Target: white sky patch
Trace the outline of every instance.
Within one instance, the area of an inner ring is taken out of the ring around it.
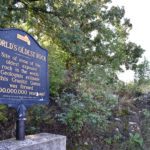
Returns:
[[[20,2],[19,2],[14,5],[19,8],[24,8],[24,4]]]
[[[95,30],[91,32],[91,40],[94,40],[98,33],[98,32],[99,31]]]
[[[123,72],[118,72],[117,75],[120,80],[126,83],[129,83],[134,81],[134,71],[130,70],[126,70],[126,71],[122,73]]]
[[[132,42],[136,43],[137,45],[141,45],[142,48],[146,50],[145,51],[144,55],[149,62],[150,60],[150,18],[149,20],[150,12],[150,0],[112,0],[114,6],[115,5],[124,6],[125,10],[125,17],[129,18],[133,26],[132,30],[130,31],[129,40]],[[134,77],[134,73],[133,72],[129,70],[124,73],[120,73],[119,75],[119,79],[124,81],[127,82],[133,81]]]
[[[125,71],[124,73],[120,73],[118,76],[120,80],[126,82],[124,83],[128,83],[133,82],[134,78],[134,72],[130,70]]]

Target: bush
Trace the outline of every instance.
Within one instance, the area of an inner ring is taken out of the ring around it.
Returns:
[[[6,106],[4,105],[0,105],[0,122],[6,121],[7,120],[6,113]]]
[[[69,88],[64,90],[60,95],[60,96],[57,101],[59,106],[62,110],[61,113],[57,114],[57,118],[61,123],[66,125],[69,133],[73,134],[73,140],[81,139],[78,144],[83,146],[85,142],[87,146],[88,145],[94,145],[94,143],[97,139],[97,141],[101,138],[100,135],[104,135],[105,132],[110,124],[109,118],[111,117],[113,108],[117,105],[118,101],[118,96],[113,91],[116,89],[117,83],[112,77],[113,72],[109,72],[112,70],[110,69],[109,71],[102,68],[98,66],[89,66],[88,70],[82,74],[80,78],[80,82],[76,83],[76,85],[74,85],[74,90],[71,86],[71,91]],[[77,136],[78,138],[75,137]]]

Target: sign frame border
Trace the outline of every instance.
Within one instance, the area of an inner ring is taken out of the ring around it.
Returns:
[[[19,99],[15,100],[15,98],[11,99],[7,98],[0,98],[0,104],[8,105],[10,107],[15,107],[15,108],[22,104],[26,106],[27,107],[29,107],[36,104],[49,104],[50,100],[49,95],[50,95],[50,91],[49,89],[50,85],[49,81],[49,77],[48,62],[48,50],[44,49],[35,39],[32,35],[25,31],[21,29],[15,28],[0,28],[0,32],[3,31],[9,31],[13,30],[22,32],[29,36],[37,45],[38,46],[40,46],[38,47],[46,52],[47,61],[46,59],[46,71],[47,69],[46,77],[47,75],[46,82],[47,80],[46,85],[46,99],[43,99],[42,101],[39,99]]]

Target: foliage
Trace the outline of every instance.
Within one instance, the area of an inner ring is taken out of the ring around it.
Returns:
[[[147,120],[150,116],[150,111],[147,109],[143,109],[143,113]]]
[[[150,72],[150,65],[148,60],[144,59],[139,65],[138,63],[135,73],[135,85],[139,88],[141,92],[146,93],[148,93],[150,90],[150,74],[149,76]]]
[[[140,134],[136,133],[134,134],[130,134],[130,145],[131,145],[130,149],[142,149],[143,145],[143,139]]]
[[[109,72],[109,76],[108,74],[108,70],[103,68],[103,70],[100,66],[97,65],[93,66],[89,66],[87,71],[83,72],[80,78],[80,83],[76,84],[76,88],[73,90],[72,88],[70,89],[67,88],[60,96],[58,100],[58,102],[61,109],[62,107],[61,113],[57,115],[57,117],[59,121],[67,126],[69,131],[68,132],[75,137],[72,142],[73,143],[78,141],[78,147],[79,145],[83,147],[92,147],[95,145],[95,141],[98,141],[100,140],[102,135],[104,135],[108,128],[110,124],[110,122],[109,118],[111,117],[113,108],[115,107],[118,101],[118,97],[112,92],[115,90],[115,86],[116,86],[112,81],[112,75],[110,69]],[[79,141],[76,139],[80,139]],[[94,142],[93,137],[95,140]],[[86,145],[83,144],[86,143]],[[108,76],[105,75],[107,74]],[[117,80],[116,83],[117,85]]]
[[[127,84],[120,82],[118,87],[117,88],[117,92],[121,99],[122,98],[128,99],[128,100],[133,98],[137,96],[137,97],[141,95],[143,91],[142,92],[141,85],[140,87],[138,83],[129,83]]]
[[[58,46],[53,44],[49,47],[46,47],[51,50],[49,53],[49,72],[50,78],[51,84],[50,82],[51,92],[53,94],[57,94],[62,84],[65,84],[66,79],[65,78],[66,74],[65,67],[65,61],[67,57],[67,54],[65,52],[61,51],[61,50]]]
[[[5,115],[6,106],[2,105],[0,105],[0,122],[8,120],[7,119],[6,114]]]
[[[146,108],[143,109],[142,112],[143,115],[142,116],[143,120],[142,118],[141,123],[142,135],[145,149],[148,149],[149,147],[150,141],[149,143],[150,130],[149,125],[150,127],[150,111],[148,106],[147,108],[148,104],[147,104]]]
[[[18,27],[18,24],[25,24],[31,32],[39,38],[46,34],[48,38],[51,38],[52,43],[57,45],[61,47],[61,49],[69,54],[67,61],[67,69],[83,69],[87,67],[88,63],[93,64],[111,64],[114,69],[120,69],[119,66],[125,64],[127,68],[131,68],[134,69],[138,60],[142,53],[143,49],[135,44],[127,41],[128,33],[132,26],[129,20],[124,17],[125,10],[123,8],[115,7],[116,6],[109,7],[111,0],[98,1],[93,0],[85,1],[87,0],[79,1],[73,0],[57,1],[59,0],[53,1],[36,1],[22,0],[16,4],[11,1],[1,2],[1,27]],[[90,34],[92,31],[96,31],[95,35]]]
[[[139,64],[136,69],[135,76],[135,81],[139,83],[140,84],[142,84],[143,82],[145,85],[150,78],[150,74],[149,76],[150,72],[150,67],[149,63],[145,58],[144,61]]]

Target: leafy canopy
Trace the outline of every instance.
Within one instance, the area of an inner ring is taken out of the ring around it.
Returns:
[[[143,51],[143,49],[135,44],[127,41],[128,35],[132,25],[128,19],[124,18],[125,10],[117,6],[111,6],[111,0],[44,0],[2,0],[0,3],[0,11],[1,15],[0,26],[3,27],[16,27],[23,28],[37,37],[40,42],[43,37],[46,37],[42,40],[48,42],[48,46],[43,42],[41,43],[52,52],[51,45],[56,45],[62,51],[67,53],[66,66],[67,69],[73,69],[76,71],[84,70],[89,64],[101,64],[99,65],[111,64],[111,67],[116,70],[120,69],[120,65],[125,65],[127,68],[134,69],[136,68],[136,64]]]

